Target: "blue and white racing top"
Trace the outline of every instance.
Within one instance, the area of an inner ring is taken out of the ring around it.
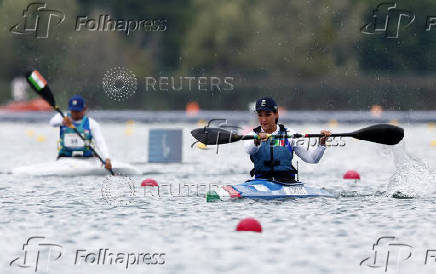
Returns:
[[[302,142],[298,142],[294,139],[289,139],[286,145],[291,146],[296,155],[301,158],[304,162],[311,163],[318,163],[322,157],[324,153],[326,147],[319,145],[313,149],[308,150],[306,145]],[[256,146],[253,140],[245,140],[244,145],[246,152],[251,155],[255,153],[259,150],[260,146]],[[286,129],[288,134],[295,134],[290,129]],[[278,134],[279,130],[278,125],[276,131],[272,134]],[[260,132],[265,132],[262,128]],[[251,134],[255,135],[255,132],[251,132]]]
[[[93,136],[93,141],[96,147],[97,152],[99,153],[103,160],[110,158],[109,151],[106,144],[105,140],[101,131],[100,125],[93,119],[89,117],[89,126]],[[63,119],[60,114],[58,114],[53,117],[52,118],[49,122],[52,127],[60,127],[63,121]],[[79,138],[78,135],[77,138]]]

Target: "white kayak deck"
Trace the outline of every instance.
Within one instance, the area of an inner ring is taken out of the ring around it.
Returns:
[[[55,161],[19,167],[10,170],[12,174],[20,175],[43,176],[77,176],[100,175],[106,175],[111,174],[104,167],[97,158],[66,158],[61,158]],[[112,161],[112,168],[115,174],[128,175],[138,175],[142,173],[139,170],[130,164],[114,161]]]

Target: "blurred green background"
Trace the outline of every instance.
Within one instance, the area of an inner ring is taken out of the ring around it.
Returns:
[[[375,103],[388,110],[436,110],[435,72],[436,68],[436,31],[425,32],[426,16],[436,16],[436,4],[433,0],[397,1],[397,8],[414,12],[416,19],[409,27],[401,26],[399,39],[386,39],[383,34],[365,35],[359,29],[371,20],[372,11],[381,1],[334,0],[319,1],[249,0],[186,0],[168,1],[156,0],[142,1],[126,0],[122,1],[108,0],[44,1],[48,8],[64,12],[67,16],[62,24],[51,27],[49,39],[36,39],[33,34],[17,35],[10,32],[12,26],[23,21],[22,11],[33,1],[5,0],[0,2],[0,103],[4,104],[11,100],[10,82],[27,68],[32,67],[39,69],[49,82],[60,105],[64,107],[69,96],[77,93],[86,97],[92,109],[182,110],[188,101],[197,101],[202,109],[222,109],[245,110],[250,102],[261,96],[271,95],[288,110],[367,110]],[[77,15],[95,18],[105,13],[116,19],[166,19],[167,31],[155,32],[138,31],[127,35],[123,32],[74,31]],[[146,76],[233,77],[234,90],[214,92],[194,90],[170,91],[145,91],[144,85]],[[102,89],[102,78],[106,71],[117,66],[129,68],[138,77],[138,90],[127,102],[116,102],[107,97]]]

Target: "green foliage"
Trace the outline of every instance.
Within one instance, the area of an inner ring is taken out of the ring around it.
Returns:
[[[204,0],[197,0],[194,4],[197,10],[201,10],[196,19],[196,23],[188,33],[188,38],[184,43],[183,57],[185,61],[182,68],[186,71],[204,68],[214,71],[235,71],[242,70],[250,72],[263,72],[267,74],[278,74],[284,76],[307,77],[325,75],[331,71],[341,67],[351,69],[356,62],[353,53],[353,43],[357,38],[359,34],[356,30],[356,23],[352,20],[358,15],[358,11],[347,1],[285,1],[275,0],[269,1],[231,0],[215,2]]]
[[[65,12],[66,20],[52,29],[48,39],[35,39],[33,34],[15,35],[10,33],[9,28],[23,20],[22,13],[30,2],[26,0],[0,0],[0,101],[9,100],[9,82],[29,67],[37,68],[47,77],[60,105],[64,106],[69,96],[77,93],[86,96],[92,108],[182,109],[189,100],[198,100],[202,108],[215,109],[246,109],[247,103],[262,95],[273,95],[288,108],[301,109],[366,109],[373,104],[382,104],[391,109],[432,108],[429,100],[421,101],[420,96],[432,98],[431,76],[436,71],[436,55],[432,49],[436,41],[436,29],[432,32],[425,32],[426,16],[436,15],[436,6],[433,0],[401,0],[397,8],[413,11],[417,17],[413,25],[401,29],[400,39],[386,39],[382,34],[364,35],[359,30],[370,18],[379,1],[335,0],[316,1],[250,0],[152,0],[148,1],[128,0],[123,1],[109,0],[46,1],[47,7]],[[143,77],[150,76],[230,76],[235,78],[235,91],[211,94],[185,90],[177,92],[148,92],[140,90]],[[127,35],[121,32],[74,31],[76,16],[97,17],[101,14],[109,14],[112,18],[131,19],[161,19],[166,21],[167,30],[163,32],[138,32]],[[110,100],[103,92],[101,83],[104,72],[116,66],[125,66],[136,73],[140,88],[131,100],[122,104]],[[412,85],[404,79],[414,81]],[[386,80],[381,84],[380,77]]]

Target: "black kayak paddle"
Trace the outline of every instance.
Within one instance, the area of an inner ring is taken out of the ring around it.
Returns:
[[[404,129],[390,124],[377,124],[349,133],[330,134],[330,137],[351,137],[356,139],[388,145],[396,145],[404,138]],[[191,131],[192,136],[200,142],[206,145],[212,145],[225,144],[235,142],[242,140],[249,140],[258,139],[258,135],[242,135],[238,134],[234,131],[221,128],[214,128],[207,127],[203,128],[198,128]],[[270,135],[270,138],[309,138],[324,137],[324,134],[293,134],[288,136],[280,135]]]

